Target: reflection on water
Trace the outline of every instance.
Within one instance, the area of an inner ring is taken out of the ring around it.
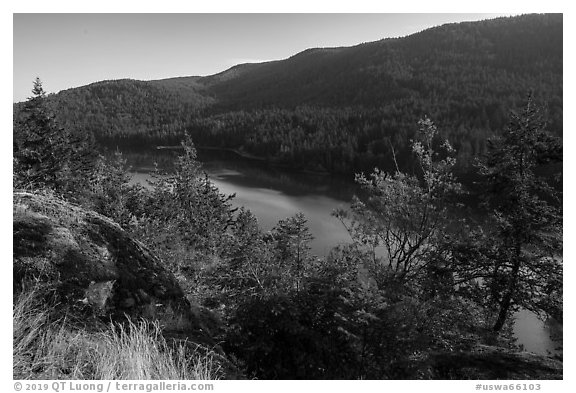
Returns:
[[[348,207],[355,189],[353,182],[345,179],[288,172],[269,167],[260,162],[232,159],[224,154],[214,156],[218,152],[211,151],[210,156],[200,151],[199,158],[213,183],[225,194],[237,194],[232,201],[235,206],[244,206],[253,212],[264,230],[270,230],[279,220],[292,216],[298,212],[303,212],[308,221],[308,227],[315,238],[311,243],[312,251],[315,255],[324,256],[337,244],[350,242],[350,237],[340,222],[330,214],[337,208]],[[559,343],[551,340],[550,333],[562,336],[562,324],[557,324],[550,326],[541,321],[531,312],[524,310],[515,315],[514,334],[525,350],[541,354],[557,354],[562,352],[555,349]],[[124,154],[132,168],[132,181],[145,184],[150,170],[154,168],[154,162],[158,163],[160,168],[170,171],[176,152],[164,151],[143,152]]]
[[[198,159],[203,160],[203,168],[223,195],[235,194],[232,205],[249,209],[257,217],[262,230],[270,230],[281,220],[302,212],[308,220],[308,226],[314,238],[310,245],[315,255],[324,256],[336,245],[349,242],[350,238],[342,224],[331,214],[336,208],[347,208],[354,192],[354,183],[347,179],[290,172],[267,166],[263,163],[229,158],[230,153],[209,151],[209,157],[205,152],[199,151]],[[149,173],[154,167],[154,162],[158,163],[158,167],[169,172],[173,167],[172,162],[176,152],[167,150],[123,154],[132,168],[133,182],[145,184]]]
[[[260,187],[256,188],[245,185],[238,181],[231,183],[230,178],[222,179],[212,172],[208,172],[215,185],[225,194],[237,194],[233,202],[236,206],[243,206],[251,210],[258,219],[261,227],[265,230],[270,230],[280,220],[294,215],[298,212],[303,212],[308,221],[308,226],[315,239],[311,242],[312,252],[317,255],[326,255],[332,247],[340,243],[349,242],[350,238],[341,224],[336,218],[331,216],[331,212],[338,207],[346,207],[347,203],[325,195],[304,195],[297,197],[288,195],[278,190]]]
[[[515,319],[513,330],[518,343],[522,346],[524,350],[540,354],[562,355],[562,342],[563,328],[561,324],[553,320],[549,320],[545,322],[541,321],[535,314],[527,310],[521,310],[514,315]]]

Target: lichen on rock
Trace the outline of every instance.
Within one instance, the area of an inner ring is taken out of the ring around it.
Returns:
[[[211,343],[211,339],[195,314],[173,274],[166,269],[160,259],[141,243],[133,238],[117,224],[106,217],[52,196],[25,192],[13,192],[13,245],[14,289],[18,290],[26,279],[33,278],[53,285],[59,301],[70,312],[88,312],[103,319],[122,322],[127,316],[133,319],[142,318],[159,322],[168,334],[182,335],[207,344]]]

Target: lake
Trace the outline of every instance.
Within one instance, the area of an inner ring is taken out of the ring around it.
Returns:
[[[314,255],[325,256],[335,245],[351,242],[350,237],[341,222],[330,214],[336,209],[348,207],[356,188],[352,180],[337,177],[299,173],[268,166],[264,163],[240,158],[230,152],[206,151],[199,150],[198,159],[203,162],[203,167],[212,181],[223,194],[236,194],[232,202],[236,207],[244,206],[253,212],[264,230],[270,230],[278,221],[302,212],[308,220],[308,226],[315,239],[310,243]],[[517,313],[514,328],[514,334],[525,350],[541,354],[562,352],[556,349],[559,344],[551,339],[549,335],[562,336],[562,323],[546,323],[540,320],[531,312],[524,310]],[[156,161],[163,168],[169,170],[176,152],[168,150],[152,150],[147,152],[129,153],[124,154],[132,168],[132,181],[144,184]]]
[[[355,189],[353,182],[348,179],[319,175],[297,173],[268,166],[262,163],[238,158],[231,152],[217,152],[212,150],[204,152],[200,150],[198,156],[211,180],[224,195],[235,194],[232,204],[239,207],[243,206],[251,210],[257,218],[262,229],[270,230],[281,220],[302,212],[308,220],[307,224],[314,238],[310,244],[312,253],[319,256],[325,256],[337,244],[350,242],[350,237],[340,221],[331,214],[336,208],[348,208]],[[170,164],[166,158],[174,156],[174,151],[154,151],[149,154],[124,154],[132,168],[133,181],[144,184],[156,160],[163,169],[170,170]]]

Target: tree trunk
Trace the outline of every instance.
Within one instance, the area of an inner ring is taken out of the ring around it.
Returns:
[[[501,305],[498,317],[493,329],[495,332],[499,332],[502,328],[507,318],[508,312],[509,309],[511,304],[512,292],[508,291],[505,296],[505,297],[501,303]]]
[[[493,329],[495,332],[499,332],[502,328],[507,318],[510,307],[512,303],[512,297],[513,297],[518,279],[518,274],[521,263],[521,244],[518,243],[516,246],[516,256],[514,264],[511,272],[510,279],[507,290],[503,297],[502,301],[500,304],[500,309],[498,317]]]

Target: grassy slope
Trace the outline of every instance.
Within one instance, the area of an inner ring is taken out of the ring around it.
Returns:
[[[126,327],[111,325],[89,330],[76,327],[67,317],[61,317],[55,320],[50,308],[46,308],[41,300],[45,295],[45,291],[36,286],[23,291],[14,299],[13,314],[13,379],[123,379],[132,380],[153,379],[204,380],[219,379],[222,375],[220,366],[213,353],[200,350],[192,350],[184,343],[169,344],[163,336],[161,327],[157,324],[145,322],[132,322]]]

